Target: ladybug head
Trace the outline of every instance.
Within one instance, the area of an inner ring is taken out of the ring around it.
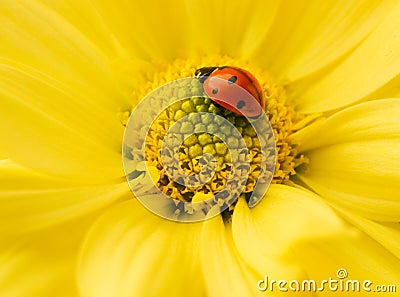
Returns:
[[[204,83],[204,82],[217,67],[204,67],[196,70],[194,74],[197,79],[198,79],[200,83]]]

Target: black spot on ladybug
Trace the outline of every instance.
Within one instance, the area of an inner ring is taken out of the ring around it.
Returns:
[[[231,76],[228,80],[228,84],[232,84],[236,82],[237,80],[237,76]]]
[[[236,106],[238,110],[239,108],[239,110],[243,108],[246,104],[243,100],[240,100],[237,104]]]
[[[214,88],[212,91],[213,94],[217,94],[218,92],[218,88]]]

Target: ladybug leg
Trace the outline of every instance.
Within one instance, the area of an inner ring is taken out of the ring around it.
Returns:
[[[216,105],[214,106],[223,110],[226,110],[224,107],[215,101],[212,102],[212,104]]]

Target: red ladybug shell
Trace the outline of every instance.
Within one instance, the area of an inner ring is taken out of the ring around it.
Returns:
[[[258,117],[264,110],[264,100],[263,91],[258,81],[252,74],[245,70],[240,68],[229,66],[225,66],[221,67],[207,67],[199,69],[195,72],[195,74],[203,84],[204,90],[208,97],[225,108],[237,114],[252,118]]]

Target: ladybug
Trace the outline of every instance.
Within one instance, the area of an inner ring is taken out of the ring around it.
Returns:
[[[219,67],[206,67],[195,70],[195,76],[203,86],[206,95],[212,100],[223,107],[237,114],[251,118],[257,118],[264,110],[265,105],[263,91],[260,84],[252,74],[245,70],[237,67],[229,66],[223,66]]]

